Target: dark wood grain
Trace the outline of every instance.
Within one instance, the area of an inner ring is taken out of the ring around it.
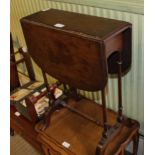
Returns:
[[[62,32],[55,30],[51,30],[50,28],[39,26],[29,23],[24,22],[22,25],[25,33],[27,44],[29,48],[29,51],[32,57],[39,66],[46,72],[62,82],[68,84],[77,88],[88,90],[96,90],[100,89],[104,87],[107,81],[106,65],[101,63],[100,59],[104,62],[104,61],[100,54],[100,44],[99,42],[86,39]]]
[[[114,67],[117,60],[113,59],[115,63],[111,63],[111,61],[108,61],[109,65],[108,69],[107,59],[116,51],[122,51],[126,56],[126,53],[131,53],[130,47],[127,51],[123,49],[128,49],[123,45],[127,45],[128,37],[124,37],[124,33],[132,26],[129,23],[120,21],[85,15],[52,9],[44,12],[39,12],[21,19],[21,23],[26,42],[30,53],[32,57],[35,61],[43,70],[59,80],[64,83],[79,89],[94,91],[103,89],[107,82],[107,73],[117,73],[118,69],[117,67]],[[129,68],[130,64],[126,64],[126,61],[122,61],[124,62],[122,69],[124,71]],[[53,25],[58,23],[61,23],[65,25],[63,28],[58,28]],[[126,58],[130,60],[130,57]]]
[[[108,72],[111,74],[117,74],[119,70],[118,67],[117,62],[120,61],[119,58],[119,54],[121,51],[122,61],[121,59],[122,65],[121,64],[122,71],[122,75],[127,73],[130,69],[131,65],[131,61],[132,53],[131,55],[132,45],[132,35],[131,37],[132,33],[132,30],[131,25],[130,27],[123,31],[121,35],[123,37],[119,37],[122,38],[114,42],[111,41],[111,45],[110,43],[109,47],[114,49],[113,50],[113,51],[109,56],[107,60],[108,60]],[[114,43],[115,44],[117,48],[115,50],[113,47]],[[121,47],[118,45],[122,45]]]
[[[19,54],[20,52],[22,56],[23,56],[27,70],[28,71],[28,75],[31,81],[35,81],[35,76],[32,63],[31,58],[28,52],[24,52],[22,48],[19,48],[18,52],[19,50]]]
[[[106,18],[93,16],[81,14],[73,12],[63,11],[64,10],[49,9],[51,10],[43,11],[42,11],[35,13],[23,18],[25,21],[44,26],[49,27],[53,29],[59,29],[57,30],[64,31],[70,33],[75,33],[80,36],[82,35],[94,38],[107,38],[113,34],[118,34],[119,31],[123,31],[122,30],[130,25],[130,23],[112,19],[108,19]],[[58,28],[56,28],[54,25],[58,23],[66,25],[62,28],[64,29]]]
[[[19,78],[18,77],[17,66],[16,65],[12,65],[16,62],[15,57],[13,46],[13,43],[12,36],[10,33],[10,91],[11,91],[20,86]]]
[[[58,10],[52,9],[46,11],[41,11],[28,16],[21,19],[21,23],[24,35],[30,54],[36,63],[41,67],[46,82],[45,73],[47,73],[74,90],[74,96],[78,96],[77,89],[92,91],[102,90],[102,107],[91,103],[87,104],[89,100],[81,100],[75,103],[75,101],[69,102],[75,109],[71,108],[66,104],[65,109],[61,110],[58,112],[51,107],[52,117],[48,116],[46,120],[48,120],[48,127],[42,131],[43,126],[40,123],[36,128],[39,133],[39,139],[42,144],[45,154],[67,155],[71,154],[80,155],[103,155],[124,154],[125,147],[130,141],[134,140],[134,154],[137,154],[137,140],[139,127],[139,123],[131,119],[124,117],[122,109],[122,92],[121,77],[130,69],[131,63],[131,51],[132,47],[131,42],[131,35],[132,27],[130,23],[111,19],[104,18]],[[104,90],[106,86],[108,77],[108,73],[118,75],[118,85],[119,95],[118,114],[108,110],[108,115],[107,112]],[[66,139],[72,142],[72,148],[68,149],[62,148],[61,143]],[[103,126],[100,128],[95,124],[90,124],[98,118],[100,123],[102,117]],[[56,24],[63,24],[62,28],[54,26]],[[90,116],[95,117],[92,120]],[[85,139],[87,142],[83,143]]]

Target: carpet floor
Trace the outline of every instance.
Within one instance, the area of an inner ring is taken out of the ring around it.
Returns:
[[[34,148],[25,140],[19,135],[15,134],[15,135],[10,137],[10,155],[42,155]]]

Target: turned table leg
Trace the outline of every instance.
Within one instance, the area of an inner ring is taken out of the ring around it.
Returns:
[[[134,135],[133,140],[133,155],[137,155],[138,151],[139,139],[139,133],[138,132]]]
[[[120,155],[125,155],[125,148],[123,147]]]

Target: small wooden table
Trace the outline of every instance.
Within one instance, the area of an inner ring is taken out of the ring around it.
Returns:
[[[53,9],[50,9],[45,11],[41,11],[28,16],[21,19],[21,23],[24,35],[30,54],[36,63],[41,69],[43,74],[44,80],[46,84],[50,99],[52,102],[52,96],[47,82],[46,73],[52,76],[65,85],[67,84],[75,93],[78,97],[77,90],[78,89],[94,92],[95,91],[102,91],[102,107],[86,100],[82,100],[76,103],[72,101],[67,104],[79,109],[84,117],[79,116],[73,112],[72,108],[67,107],[72,111],[66,109],[62,109],[58,112],[54,111],[58,105],[54,101],[51,107],[53,113],[51,119],[45,119],[49,122],[49,126],[43,133],[40,129],[42,124],[37,125],[36,129],[39,133],[38,138],[42,144],[46,155],[52,154],[56,155],[60,154],[65,155],[69,154],[76,155],[99,155],[103,154],[105,155],[124,154],[125,144],[129,142],[133,139],[134,143],[134,155],[137,151],[139,123],[133,120],[124,117],[122,109],[122,88],[121,77],[130,69],[131,63],[131,51],[132,47],[131,43],[132,37],[132,25],[127,22],[81,14]],[[106,110],[105,90],[108,80],[108,73],[118,75],[118,114]],[[90,115],[94,118],[99,118],[103,123],[98,126],[91,121],[88,121],[86,114]],[[62,147],[63,140],[71,144],[70,148],[66,149]],[[115,125],[111,127],[112,126],[115,121]]]

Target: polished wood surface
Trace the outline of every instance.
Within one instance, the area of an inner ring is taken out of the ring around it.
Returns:
[[[96,155],[96,147],[101,136],[103,131],[103,128],[88,120],[74,113],[67,109],[64,108],[54,112],[53,116],[51,117],[50,126],[46,130],[42,131],[42,123],[37,124],[36,129],[39,133],[38,138],[41,143],[43,148],[44,148],[45,152],[48,152],[47,155],[52,155],[52,153],[58,155]],[[111,155],[118,154],[122,151],[123,146],[125,146],[133,139],[137,132],[139,124],[135,120],[127,119],[119,128],[118,133],[106,142],[105,145],[107,145],[101,154],[107,155]],[[97,120],[102,120],[102,107],[91,101],[86,99],[83,99],[78,102],[72,99],[68,100],[68,104],[77,109],[91,116]],[[108,112],[108,123],[113,126],[116,122],[117,118],[117,114],[109,109]],[[67,149],[61,145],[65,140],[71,146]]]
[[[111,36],[111,34],[117,33],[122,30],[122,28],[128,27],[130,24],[126,22],[110,19],[105,18],[101,17],[98,17],[87,15],[71,12],[64,11],[62,10],[50,9],[46,11],[42,11],[35,13],[23,18],[24,19],[38,25],[50,27],[55,29],[59,29],[53,26],[58,23],[63,24],[66,26],[60,31],[66,31],[72,33],[76,33],[81,36],[82,35],[88,35],[93,37],[91,38],[106,38],[110,36]],[[80,32],[81,34],[77,33]]]
[[[131,61],[131,48],[128,48],[131,43],[131,24],[126,22],[125,22],[86,15],[51,9],[50,10],[38,12],[32,15],[25,17],[21,19],[21,23],[26,42],[30,53],[32,57],[35,61],[43,70],[62,82],[69,85],[80,89],[93,91],[100,90],[104,88],[107,82],[107,73],[117,73],[118,69],[116,66],[118,54],[120,51],[122,54],[122,71],[126,70],[130,67]],[[53,26],[58,23],[64,24],[66,26],[60,28]],[[108,58],[113,60],[116,63],[113,63],[109,60],[107,61]]]
[[[81,89],[96,90],[100,89],[104,87],[107,81],[106,65],[103,57],[100,52],[100,48],[102,48],[99,42],[88,39],[81,38],[71,34],[68,34],[50,29],[45,27],[39,26],[29,23],[28,24],[24,22],[23,25],[24,32],[29,34],[25,34],[29,51],[32,57],[39,66],[46,72],[62,82]],[[42,37],[37,37],[38,32]],[[99,61],[100,58],[103,61]]]
[[[122,109],[122,88],[121,77],[130,69],[131,63],[131,38],[132,28],[131,24],[126,22],[87,15],[52,9],[45,11],[41,11],[28,16],[21,19],[21,23],[24,35],[30,54],[34,60],[41,68],[48,91],[49,85],[45,74],[47,73],[55,78],[65,85],[67,85],[74,90],[74,94],[78,99],[77,89],[80,89],[90,91],[102,90],[102,106],[97,105],[87,100],[80,100],[79,102],[69,101],[66,103],[62,100],[50,102],[51,103],[49,113],[44,121],[44,124],[39,123],[36,128],[39,133],[38,139],[42,143],[42,147],[46,155],[53,154],[58,155],[62,154],[89,155],[103,155],[124,154],[124,150],[128,142],[134,140],[134,154],[137,154],[137,140],[139,127],[139,123],[131,119],[124,117]],[[118,78],[118,114],[106,109],[105,91],[104,91],[107,83],[108,73],[113,74],[117,74]],[[71,145],[70,149],[62,149],[61,145],[65,138],[70,141]],[[53,98],[52,97],[49,90],[49,99]],[[60,110],[56,110],[60,107],[66,107]],[[85,139],[87,143],[83,143]]]

